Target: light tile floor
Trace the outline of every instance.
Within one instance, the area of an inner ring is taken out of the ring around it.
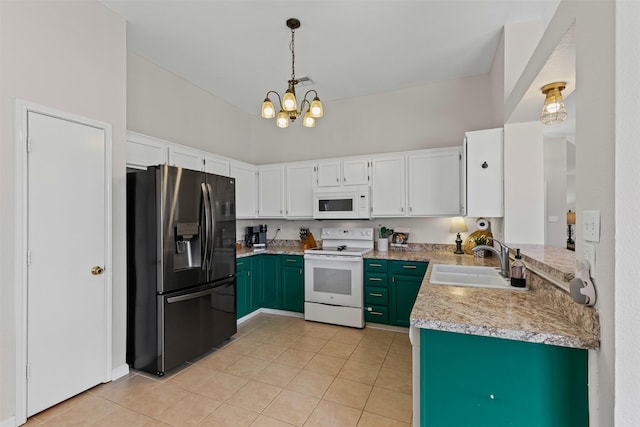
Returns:
[[[195,361],[160,378],[136,371],[111,383],[103,384],[30,418],[27,426],[194,426],[409,426],[412,420],[411,347],[407,334],[370,328],[357,329],[304,321],[303,319],[274,315],[261,314],[240,325],[238,333],[230,342]]]

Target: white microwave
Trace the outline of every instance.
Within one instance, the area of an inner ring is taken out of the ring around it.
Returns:
[[[371,199],[369,186],[363,185],[338,188],[318,188],[313,191],[313,202],[314,206],[313,215],[313,219],[370,219],[371,212],[370,197]]]

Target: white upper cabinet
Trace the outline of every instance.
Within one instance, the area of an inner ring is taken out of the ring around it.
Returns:
[[[169,147],[169,165],[199,171],[203,171],[204,167],[204,153],[199,150],[194,149],[184,146],[171,144]]]
[[[324,187],[339,186],[342,184],[341,169],[341,164],[340,160],[336,160],[332,161],[324,161],[318,162],[317,167],[317,187]]]
[[[406,206],[405,183],[406,179],[405,170],[405,155],[374,158],[372,162],[372,217],[397,217],[406,215]]]
[[[165,141],[144,135],[133,132],[127,132],[126,157],[126,161],[127,167],[137,169],[145,169],[149,166],[162,164],[166,164],[168,159],[168,149],[169,143]]]
[[[352,160],[343,160],[342,165],[343,176],[342,183],[344,185],[369,185],[369,171],[370,159],[354,159]]]
[[[504,174],[503,157],[503,128],[466,132],[464,145],[466,164],[466,215],[472,217],[503,217],[504,211],[503,178]]]
[[[460,146],[454,148],[432,149],[417,153],[409,154],[408,159],[408,196],[409,216],[455,216],[462,215],[461,192],[461,168],[462,150]]]
[[[369,185],[369,175],[370,159],[336,159],[334,160],[327,160],[319,161],[317,165],[317,187],[330,187],[348,185]]]
[[[205,154],[204,159],[204,172],[225,176],[230,176],[230,161],[226,159],[208,154]]]
[[[311,219],[313,216],[313,190],[315,186],[315,177],[316,163],[300,163],[298,164],[288,164],[286,167],[286,200],[287,206],[285,214],[287,218],[298,219]]]
[[[230,170],[231,176],[235,178],[236,198],[236,219],[257,218],[257,168],[253,165],[237,161],[231,161]]]
[[[270,165],[268,166],[262,166],[258,168],[258,196],[259,204],[258,213],[259,217],[280,218],[285,216],[285,194],[284,165]]]

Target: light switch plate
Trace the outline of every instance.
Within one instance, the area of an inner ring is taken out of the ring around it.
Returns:
[[[551,223],[557,223],[559,219],[559,217],[557,216],[548,216],[548,222]]]
[[[600,240],[600,214],[599,210],[593,210],[591,211],[583,211],[582,218],[583,229],[583,233],[582,237],[584,241],[599,242]]]
[[[595,278],[596,260],[596,252],[595,245],[588,243],[583,243],[583,250],[584,258],[588,261],[590,268],[590,274],[591,278]]]

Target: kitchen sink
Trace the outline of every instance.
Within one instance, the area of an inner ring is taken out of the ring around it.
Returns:
[[[452,265],[436,264],[432,267],[431,275],[429,281],[435,285],[449,285],[500,289],[515,290],[527,290],[523,288],[512,287],[509,280],[500,275],[499,268],[480,266]]]

